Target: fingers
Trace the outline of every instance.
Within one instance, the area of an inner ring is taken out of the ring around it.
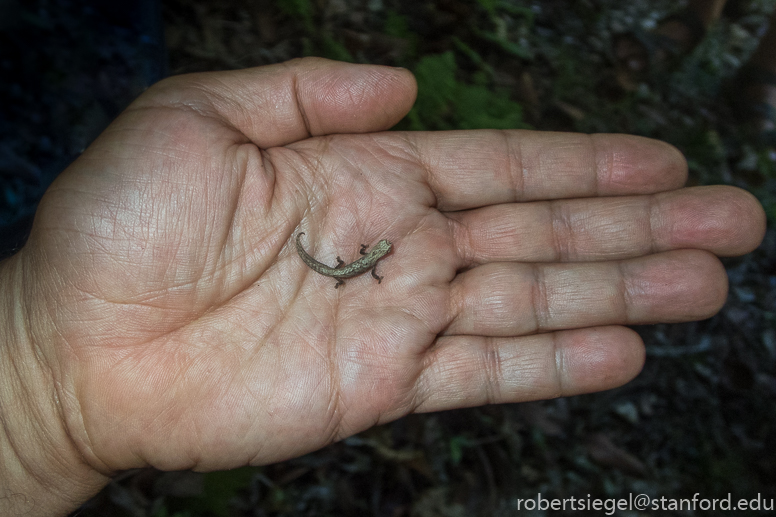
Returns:
[[[752,251],[760,245],[766,233],[766,214],[758,200],[750,193],[738,188],[723,186],[710,186],[669,193],[665,196],[666,206],[662,216],[661,232],[667,249],[688,248],[697,248],[709,250],[719,256],[738,256]]]
[[[750,252],[761,243],[765,230],[765,215],[758,201],[748,192],[732,187],[713,186],[691,188],[651,195],[505,204],[447,214],[455,222],[454,239],[466,265],[497,261],[581,261],[622,259],[651,253],[683,248],[703,249],[721,256],[733,256]]]
[[[644,349],[641,339],[634,331],[621,327],[599,327],[516,338],[488,338],[469,336],[454,336],[441,338],[426,358],[426,365],[416,385],[416,412],[426,412],[490,404],[517,402],[573,395],[609,389],[622,385],[637,375],[644,363]]]
[[[221,118],[226,125],[233,126],[261,148],[283,145],[309,137],[337,133],[362,133],[388,129],[400,120],[411,108],[416,96],[416,83],[411,73],[403,69],[373,65],[359,65],[332,61],[319,58],[304,58],[281,64],[235,71],[183,75],[168,79],[160,83],[137,101],[133,107],[170,107],[192,110],[208,116]]]
[[[679,250],[631,260],[580,264],[544,264],[532,265],[509,263],[496,263],[478,267],[457,276],[452,285],[453,312],[451,322],[444,334],[451,335],[511,336],[565,329],[603,325],[690,321],[709,317],[720,309],[727,296],[727,277],[719,260],[709,253],[697,250]]]
[[[427,172],[427,180],[437,196],[437,209],[452,211],[508,202],[610,195],[643,194],[665,191],[682,186],[686,180],[687,166],[682,154],[669,144],[641,137],[626,135],[591,135],[527,131],[469,131],[437,133],[412,133],[404,135],[415,149]]]

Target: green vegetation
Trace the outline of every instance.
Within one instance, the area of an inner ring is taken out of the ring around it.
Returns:
[[[456,76],[457,69],[454,52],[450,51],[442,54],[423,57],[413,69],[418,83],[418,97],[415,105],[407,117],[407,129],[416,130],[482,129],[488,128],[499,129],[512,129],[529,127],[523,120],[523,114],[521,105],[511,100],[506,92],[495,90],[489,87],[487,78],[483,72],[475,73],[472,78],[475,84],[467,84],[458,80]]]

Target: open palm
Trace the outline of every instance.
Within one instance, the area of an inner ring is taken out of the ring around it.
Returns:
[[[43,200],[28,244],[18,256],[37,288],[28,292],[31,334],[52,376],[68,432],[89,464],[103,472],[148,465],[166,469],[214,469],[266,463],[291,457],[412,412],[561,396],[610,388],[628,381],[642,368],[643,348],[637,334],[619,325],[704,318],[717,310],[726,298],[726,279],[716,255],[742,254],[758,244],[763,232],[762,211],[748,193],[724,187],[677,190],[686,179],[683,158],[670,146],[641,138],[517,132],[381,133],[402,117],[414,102],[414,81],[406,71],[310,60],[246,71],[188,76],[165,81],[140,98],[56,181]],[[392,240],[394,251],[379,263],[380,284],[366,274],[335,290],[335,280],[313,272],[297,256],[293,241],[300,231],[309,254],[328,264],[357,259],[360,245]]]

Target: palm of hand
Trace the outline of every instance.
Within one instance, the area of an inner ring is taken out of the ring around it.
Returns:
[[[36,223],[63,289],[53,292],[49,304],[71,313],[92,315],[89,324],[74,318],[56,329],[62,340],[73,345],[57,361],[63,368],[65,403],[79,406],[88,434],[88,447],[108,468],[126,468],[139,460],[164,468],[214,468],[277,460],[298,453],[300,442],[310,450],[413,409],[413,387],[422,372],[424,354],[447,322],[448,284],[456,269],[444,219],[431,206],[434,194],[421,186],[420,166],[397,137],[347,136],[309,139],[290,146],[261,151],[241,133],[197,112],[185,111],[119,120],[80,160],[85,172],[63,176],[48,194]],[[333,280],[313,273],[297,257],[289,238],[302,221],[320,260],[355,257],[362,237],[400,239],[401,245],[380,266],[386,280],[379,286],[367,276],[352,279],[336,292]]]

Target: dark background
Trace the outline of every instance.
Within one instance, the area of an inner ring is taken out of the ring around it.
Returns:
[[[7,255],[22,245],[38,200],[47,186],[141,91],[166,75],[264,65],[306,55],[408,67],[416,73],[420,89],[415,109],[398,127],[411,130],[492,127],[638,134],[669,141],[686,153],[692,184],[726,183],[742,187],[756,194],[767,209],[771,227],[776,217],[776,152],[737,122],[732,79],[759,41],[776,1],[730,1],[727,12],[692,53],[633,77],[619,70],[612,49],[616,35],[647,30],[684,5],[673,1],[599,1],[211,0],[120,1],[0,0],[0,253]],[[776,497],[776,238],[770,229],[764,245],[752,255],[725,261],[732,284],[728,303],[718,316],[698,323],[638,327],[647,345],[648,359],[642,375],[626,386],[603,393],[534,403],[496,406],[409,417],[373,429],[312,454],[279,464],[211,474],[135,471],[124,473],[76,514],[81,515],[173,516],[290,515],[462,516],[515,515],[517,497],[628,497],[628,493],[670,497]],[[657,512],[661,515],[689,515],[693,512]]]

